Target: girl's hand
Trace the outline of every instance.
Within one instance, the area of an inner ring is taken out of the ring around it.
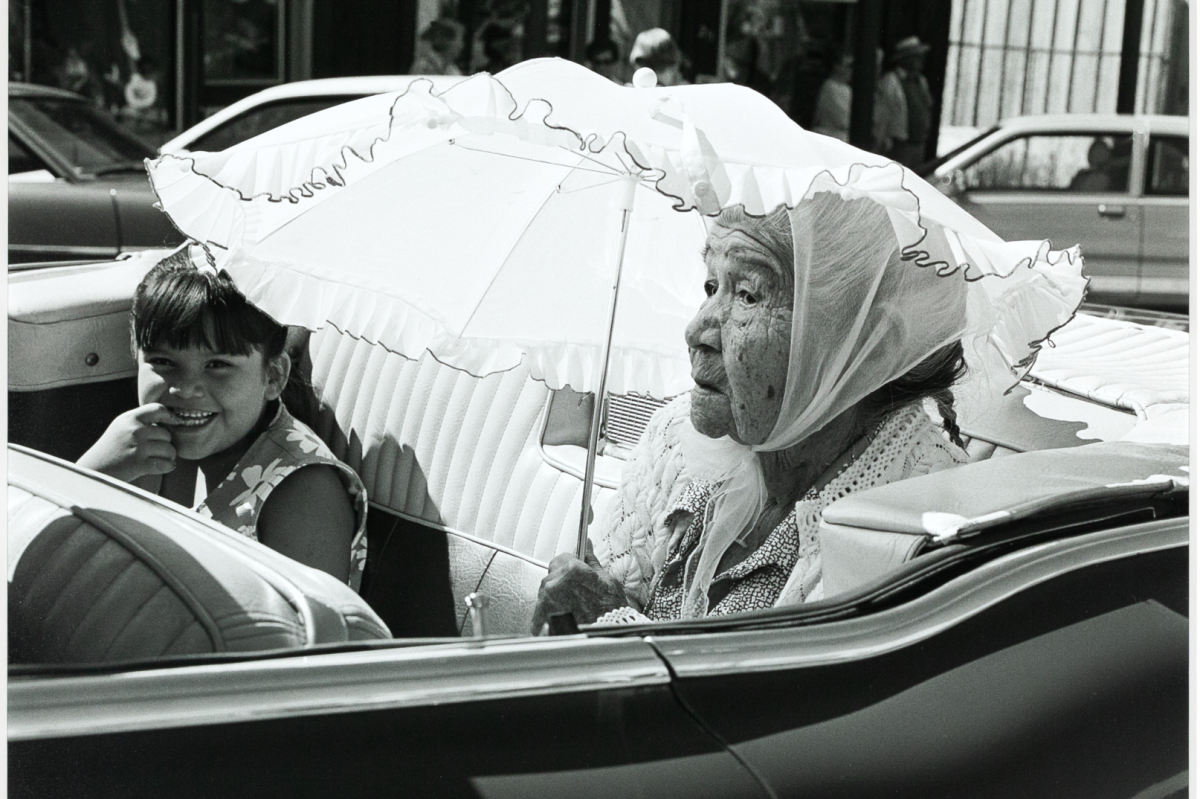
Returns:
[[[174,416],[163,404],[149,403],[117,416],[96,443],[77,461],[78,465],[95,470],[126,482],[131,482],[143,476],[165,474],[175,469],[176,452],[171,442],[171,432],[162,425],[173,420]]]

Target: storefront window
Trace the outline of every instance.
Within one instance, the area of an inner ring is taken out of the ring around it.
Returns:
[[[8,73],[10,81],[25,82],[29,81],[27,58],[29,54],[27,46],[28,0],[9,0],[8,7]]]
[[[173,124],[174,87],[172,77],[174,4],[155,0],[18,0],[10,3],[10,78],[66,89],[83,95],[118,119],[125,127],[152,141],[162,141],[170,134]]]
[[[278,0],[204,0],[204,87],[201,103],[201,112],[204,117],[247,95],[285,80],[285,24],[283,3]]]
[[[727,7],[719,79],[749,86],[769,96],[802,126],[811,127],[821,86],[830,75],[840,53],[850,51],[849,24],[850,7],[845,3],[802,0],[733,0]]]
[[[277,0],[204,0],[205,45],[204,68],[206,83],[210,84],[234,81],[241,81],[267,84],[283,82],[282,47],[283,43],[281,7]]]

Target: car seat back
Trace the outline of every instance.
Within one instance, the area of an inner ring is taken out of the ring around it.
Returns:
[[[386,626],[353,591],[332,577],[303,566],[233,532],[177,512],[137,490],[103,480],[53,458],[14,447],[9,450],[8,532],[10,661],[26,663],[93,663],[189,654],[256,651],[390,637]]]
[[[371,502],[368,567],[363,594],[401,636],[415,629],[422,634],[446,631],[445,619],[453,617],[453,632],[471,633],[464,597],[475,591],[489,596],[489,633],[527,633],[537,588],[553,555],[574,549],[582,497],[582,474],[548,453],[563,447],[542,447],[542,435],[552,391],[521,368],[480,378],[446,366],[427,354],[414,361],[328,327],[310,337],[311,380],[321,405],[315,429],[337,456],[355,468],[364,481]],[[611,499],[615,478],[594,493],[594,508]],[[449,566],[448,585],[429,578],[445,564]],[[414,601],[430,604],[425,613],[411,613]],[[428,564],[405,563],[406,556],[428,559]],[[432,532],[445,534],[444,551]],[[427,624],[420,619],[431,615],[443,621]],[[423,585],[416,596],[408,584]]]

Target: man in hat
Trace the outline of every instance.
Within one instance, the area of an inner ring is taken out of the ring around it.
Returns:
[[[896,43],[891,56],[892,68],[882,76],[879,95],[882,108],[881,126],[883,131],[883,153],[913,170],[926,160],[926,146],[932,126],[932,98],[926,79],[922,73],[925,57],[930,48],[916,36],[909,36]]]

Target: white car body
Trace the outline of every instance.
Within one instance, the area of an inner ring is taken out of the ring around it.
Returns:
[[[1189,289],[1188,263],[1189,241],[1187,178],[1188,117],[1176,116],[1095,114],[1069,114],[1010,118],[945,158],[926,177],[1006,240],[1050,239],[1056,249],[1081,244],[1091,282],[1088,298],[1101,302],[1186,308]],[[1119,169],[1123,186],[1114,178],[1109,187],[1086,186],[1065,178],[1087,170],[1089,145],[1101,139],[1129,145],[1128,156],[1112,154],[1109,169]],[[1012,156],[1021,155],[1019,168]]]
[[[218,151],[291,120],[340,103],[375,94],[405,90],[414,80],[423,79],[434,82],[434,91],[445,90],[463,78],[453,76],[384,75],[335,78],[299,81],[273,86],[237,101],[198,123],[162,145],[158,150],[164,154],[176,154],[193,150]],[[213,147],[211,141],[217,141],[223,146]]]

